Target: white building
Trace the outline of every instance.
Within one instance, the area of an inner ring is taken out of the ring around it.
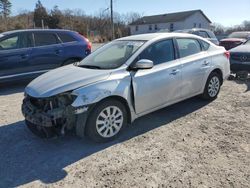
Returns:
[[[165,14],[160,15],[148,16],[143,17],[130,24],[130,27],[131,35],[147,33],[153,33],[162,30],[171,31],[187,29],[195,28],[199,28],[210,29],[210,26],[211,22],[207,16],[200,10],[194,10],[190,11],[181,12]]]

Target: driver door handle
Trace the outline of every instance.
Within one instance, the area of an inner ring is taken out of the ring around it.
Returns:
[[[209,61],[205,60],[203,63],[204,66],[206,66],[210,64]]]
[[[21,57],[23,59],[25,59],[29,57],[29,55],[27,54],[22,54]]]
[[[171,73],[169,74],[171,75],[175,75],[179,73],[181,71],[178,69],[173,69]]]
[[[55,49],[55,54],[59,55],[62,51],[63,50],[58,49],[56,51]]]

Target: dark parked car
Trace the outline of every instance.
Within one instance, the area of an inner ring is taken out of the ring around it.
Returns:
[[[246,77],[250,71],[250,40],[244,43],[244,44],[230,50],[231,57],[230,58],[231,70],[232,72],[237,74],[237,77],[243,75],[243,77]]]
[[[77,32],[65,30],[17,30],[15,31],[11,31],[0,34],[0,82],[4,82],[17,80],[25,78],[33,78],[49,70],[81,60],[91,53],[91,44],[87,39]]]
[[[194,28],[192,29],[178,30],[174,32],[183,33],[187,33],[197,35],[206,39],[217,45],[219,45],[219,42],[215,35],[212,31],[206,29],[200,28]]]
[[[227,38],[220,40],[220,46],[222,46],[227,50],[229,50],[238,46],[242,44],[247,41],[250,36],[250,31],[246,31],[242,32],[234,32],[227,37]]]

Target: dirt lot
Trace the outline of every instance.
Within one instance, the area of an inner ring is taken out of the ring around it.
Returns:
[[[87,140],[81,140],[72,135],[50,140],[43,140],[36,137],[26,128],[20,111],[25,83],[20,85],[4,86],[0,90],[0,187],[22,186],[27,187],[42,187],[46,186],[61,187],[140,187],[249,187],[250,182],[250,80],[246,82],[226,81],[217,100],[213,102],[208,103],[196,98],[185,101],[138,119],[133,125],[128,127],[117,141],[106,144],[94,144]]]

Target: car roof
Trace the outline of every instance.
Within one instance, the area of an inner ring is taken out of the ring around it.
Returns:
[[[47,31],[52,32],[76,32],[74,31],[69,30],[57,29],[25,29],[21,30],[16,30],[8,31],[0,34],[5,35],[6,35],[22,32],[49,32]]]
[[[184,37],[199,38],[200,40],[200,37],[195,35],[184,33],[153,33],[149,34],[144,34],[134,35],[126,37],[124,37],[116,40],[130,40],[147,41],[155,39],[167,38],[176,37]]]

